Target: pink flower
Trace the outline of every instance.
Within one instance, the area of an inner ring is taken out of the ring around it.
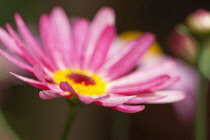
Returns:
[[[146,33],[139,38],[131,41],[127,43],[113,54],[114,46],[112,44],[116,38],[115,27],[115,16],[112,9],[106,7],[101,9],[94,18],[92,22],[82,18],[77,19],[72,25],[62,8],[57,7],[52,10],[51,15],[43,14],[40,19],[40,35],[42,43],[40,44],[36,41],[20,16],[16,13],[15,19],[21,39],[8,23],[7,26],[8,32],[1,28],[0,31],[0,38],[2,42],[13,54],[12,55],[1,50],[0,53],[6,57],[11,61],[23,69],[35,76],[37,80],[10,73],[16,77],[38,88],[43,89],[39,94],[40,98],[45,99],[51,99],[63,96],[72,100],[78,99],[86,104],[95,103],[99,105],[112,108],[122,112],[133,113],[143,110],[145,107],[142,103],[167,103],[174,102],[184,99],[184,92],[176,90],[165,90],[176,82],[180,78],[176,76],[173,77],[168,75],[167,72],[173,69],[174,63],[172,60],[149,67],[141,68],[137,68],[134,72],[132,70],[137,64],[143,55],[152,44],[154,40],[154,35],[150,33]]]

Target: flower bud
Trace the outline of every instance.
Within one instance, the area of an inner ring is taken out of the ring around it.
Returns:
[[[171,51],[174,55],[183,59],[191,63],[194,63],[196,59],[197,51],[197,47],[196,47],[197,42],[196,41],[193,37],[188,34],[182,33],[175,30],[171,32],[168,39],[168,46]]]
[[[199,9],[189,15],[186,20],[186,24],[194,33],[201,34],[210,34],[210,12],[206,10],[202,9]]]

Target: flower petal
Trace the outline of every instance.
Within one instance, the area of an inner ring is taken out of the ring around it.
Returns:
[[[101,99],[95,102],[96,103],[102,106],[116,106],[122,104],[123,104],[128,101],[136,97],[134,96],[124,96],[113,94],[108,94],[111,95],[107,98],[103,99]]]
[[[33,79],[21,76],[11,72],[9,73],[11,74],[17,78],[32,85],[33,86],[37,87],[38,88],[45,89],[49,89],[44,83]]]
[[[161,75],[166,74],[167,74],[172,70],[174,69],[176,62],[172,60],[167,60],[165,61],[160,62],[162,63],[155,64],[151,66],[140,67],[135,71],[123,77],[109,82],[109,85],[113,86],[126,85],[138,82],[149,80]]]
[[[76,20],[73,28],[74,46],[75,44],[74,52],[76,52],[71,54],[74,55],[74,59],[72,63],[72,65],[78,68],[78,67],[82,67],[82,63],[84,62],[84,47],[86,44],[87,39],[89,34],[88,35],[90,26],[89,20],[88,22],[86,19],[84,19],[81,18]]]
[[[108,26],[116,24],[115,23],[115,15],[114,11],[110,8],[106,7],[102,8],[101,8],[94,18],[93,20],[90,28],[89,39],[88,43],[86,47],[85,53],[85,57],[83,67],[86,68],[88,67],[91,61],[91,57],[93,54],[96,47],[96,44],[98,40],[98,38],[103,30]]]
[[[63,61],[66,66],[67,67],[71,66],[71,64],[73,60],[71,53],[74,53],[74,46],[72,38],[72,34],[71,27],[69,19],[66,14],[64,10],[60,7],[55,7],[52,11],[50,15],[51,25],[51,31],[52,29],[55,36],[56,36],[55,40],[56,46],[57,44],[59,48],[63,58]]]
[[[71,93],[72,94],[76,94],[76,93],[71,85],[67,82],[60,82],[59,87],[60,85],[60,87],[63,91],[67,91]]]
[[[22,49],[21,51],[20,49],[16,44],[12,37],[10,36],[9,35],[4,29],[0,28],[0,38],[2,43],[6,46],[7,46],[7,48],[11,50],[13,52],[20,56],[24,56],[23,55]]]
[[[48,53],[47,54],[50,60],[51,59],[56,65],[54,65],[54,70],[57,70],[58,68],[58,66],[57,65],[62,64],[62,59],[61,61],[59,50],[56,45],[55,41],[55,37],[53,33],[52,34],[51,24],[49,18],[49,16],[45,14],[44,14],[40,17],[39,26],[41,28],[39,28],[42,41],[44,45],[45,49]]]
[[[146,103],[147,102],[156,100],[161,99],[167,96],[163,96],[155,95],[152,93],[142,93],[138,95],[134,98],[124,103],[127,104],[139,104]]]
[[[120,52],[116,55],[112,57],[100,68],[99,73],[104,77],[106,77],[106,80],[110,81],[111,80],[118,78],[124,74],[125,74],[131,70],[139,61],[139,60],[147,50],[152,44],[154,40],[154,35],[150,33],[146,33],[143,35],[138,39],[129,43],[128,42],[128,46],[124,46]]]
[[[116,32],[115,28],[113,27],[115,26],[107,26],[101,34],[96,44],[96,47],[92,56],[92,58],[89,66],[88,69],[95,71],[105,62],[108,51],[115,36]]]
[[[34,57],[32,54],[30,54],[32,53],[27,50],[25,45],[14,30],[11,26],[10,24],[6,24],[7,29],[9,33],[12,38],[10,38],[10,44],[12,39],[13,40],[14,40],[17,46],[21,51],[22,52],[21,54],[23,55],[18,54],[21,58],[25,60],[32,65],[37,64],[35,63],[39,63],[39,60]],[[5,45],[7,46],[6,43]]]
[[[10,55],[4,51],[0,49],[0,54],[1,54],[5,57],[10,61],[18,66],[23,69],[27,71],[32,74],[33,74],[33,68],[29,65],[25,63]]]
[[[39,92],[39,96],[41,99],[48,100],[60,97],[63,97],[61,96],[57,93],[51,90],[44,90]]]
[[[112,108],[119,111],[127,113],[134,113],[139,112],[145,109],[145,106],[143,105],[117,105],[119,106],[110,107]]]
[[[34,76],[35,74],[36,78],[40,80],[41,82],[46,83],[45,75],[43,69],[37,64],[33,66],[34,72]]]
[[[171,78],[167,75],[160,75],[160,76],[150,80],[142,82],[136,83],[120,86],[115,86],[111,87],[108,91],[109,92],[117,94],[126,95],[136,95],[138,93],[147,92],[151,91],[151,89],[159,86],[163,84],[165,84],[165,82],[166,82]]]
[[[163,98],[160,98],[162,99],[146,102],[149,103],[154,104],[152,103],[158,104],[167,103],[171,103],[179,101],[184,99],[185,97],[185,93],[181,91],[173,90],[162,90],[164,91],[159,91],[154,93],[155,95],[160,96],[167,96]]]
[[[30,31],[25,24],[22,18],[19,14],[15,14],[15,21],[19,31],[21,34],[26,43],[29,45],[37,57],[39,57],[41,62],[42,62],[48,66],[50,66],[50,64],[51,64],[49,60],[46,56],[44,52],[41,48],[39,44],[37,42],[33,36]]]

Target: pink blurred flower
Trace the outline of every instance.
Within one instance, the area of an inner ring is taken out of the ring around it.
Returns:
[[[188,16],[186,22],[187,25],[193,32],[201,34],[205,34],[208,33],[209,35],[210,31],[210,12],[206,10],[203,9],[199,9],[195,11]]]
[[[180,75],[178,76],[182,77],[179,82],[178,82],[169,88],[172,89],[176,89],[184,91],[186,94],[186,98],[179,102],[174,103],[174,107],[180,120],[183,124],[188,124],[192,123],[195,118],[195,111],[197,99],[199,83],[198,74],[196,70],[191,66],[179,60],[175,60],[177,61],[177,67],[174,69],[169,73],[171,76],[176,75]]]
[[[168,75],[173,76],[171,77],[177,76],[181,77],[179,80],[179,82],[177,82],[168,88],[170,90],[177,90],[184,91],[185,95],[186,95],[184,99],[178,102],[173,103],[173,106],[176,111],[177,115],[179,119],[184,125],[192,123],[195,118],[195,111],[196,103],[198,92],[198,84],[199,86],[198,74],[196,70],[193,67],[186,63],[180,60],[176,59],[175,60],[167,55],[159,54],[160,55],[156,55],[148,57],[141,62],[140,64],[144,66],[157,64],[164,61],[169,61],[173,60],[176,61],[176,67],[168,72]]]
[[[3,44],[17,56],[11,55],[2,50],[0,52],[3,55],[18,66],[34,75],[38,80],[25,77],[12,73],[11,74],[20,79],[36,87],[43,89],[39,94],[40,98],[45,99],[51,99],[63,96],[72,100],[78,97],[79,100],[86,104],[95,103],[99,105],[112,108],[123,112],[132,113],[140,111],[145,108],[143,103],[168,103],[178,101],[184,99],[184,92],[177,90],[165,90],[177,81],[180,77],[167,75],[167,72],[173,69],[174,61],[168,61],[149,67],[139,68],[131,73],[131,71],[137,64],[143,55],[152,44],[154,40],[154,35],[150,33],[146,33],[139,38],[126,43],[125,46],[115,53],[109,54],[114,47],[111,42],[116,38],[115,29],[115,18],[114,11],[110,8],[105,7],[100,10],[95,17],[92,22],[82,18],[78,18],[73,25],[70,24],[68,18],[65,13],[61,8],[57,7],[52,10],[51,15],[43,14],[40,19],[40,33],[42,44],[39,44],[32,35],[19,14],[15,14],[15,21],[23,41],[21,39],[8,23],[7,26],[8,32],[1,28],[0,31],[0,38]]]

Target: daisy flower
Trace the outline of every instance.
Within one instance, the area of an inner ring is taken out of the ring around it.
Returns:
[[[9,53],[0,49],[0,53],[18,66],[32,74],[35,78],[29,78],[10,72],[13,76],[43,90],[39,93],[40,98],[45,99],[51,99],[59,97],[69,98],[69,100],[79,100],[86,104],[94,103],[105,107],[109,107],[116,110],[128,113],[133,113],[141,111],[146,107],[141,104],[150,103],[169,103],[178,101],[184,99],[184,92],[176,90],[165,90],[179,80],[179,77],[175,76],[173,77],[167,74],[175,65],[174,61],[163,62],[152,66],[134,69],[143,55],[152,45],[155,38],[152,33],[145,33],[140,38],[134,39],[124,44],[120,49],[116,49],[114,43],[116,39],[115,18],[114,12],[110,7],[105,7],[99,10],[92,22],[82,18],[78,18],[72,23],[61,7],[55,7],[50,14],[43,14],[40,18],[39,26],[40,38],[38,41],[32,34],[19,14],[15,14],[15,20],[19,34],[8,24],[6,24],[7,32],[0,27],[0,40],[10,51]]]

